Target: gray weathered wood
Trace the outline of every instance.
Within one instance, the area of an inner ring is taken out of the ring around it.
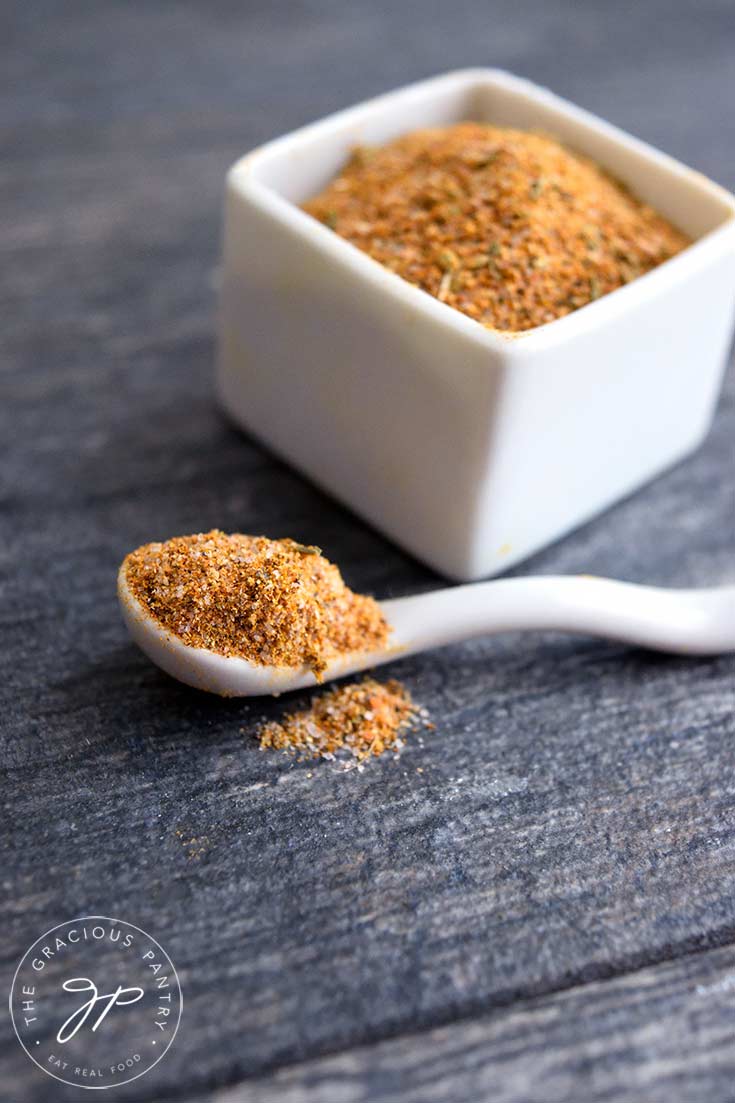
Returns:
[[[735,1081],[735,1061],[730,1020],[735,989],[735,951],[729,947],[634,971],[606,982],[593,982],[537,999],[521,1002],[506,1011],[414,1035],[407,1035],[280,1070],[274,1075],[206,1097],[213,1103],[387,1103],[442,1103],[446,1100],[546,1103],[595,1103],[599,1101],[670,1103],[671,1099],[692,1100],[730,1098],[722,1087]]]

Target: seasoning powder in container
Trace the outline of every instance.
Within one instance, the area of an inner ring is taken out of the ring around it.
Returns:
[[[504,332],[520,332],[555,320],[649,271],[682,250],[690,242],[683,234],[589,159],[568,150],[548,135],[467,122],[413,132],[379,148],[358,148],[337,178],[319,195],[303,205],[305,210],[395,273],[487,327]]]

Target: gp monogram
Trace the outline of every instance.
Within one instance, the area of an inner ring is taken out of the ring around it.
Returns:
[[[77,1087],[103,1089],[121,1085],[144,1075],[163,1057],[175,1037],[181,1015],[182,999],[178,977],[172,962],[160,945],[142,929],[120,920],[99,916],[87,916],[58,925],[37,939],[22,958],[14,977],[10,994],[10,1012],[17,1038],[32,1061],[52,1077]]]

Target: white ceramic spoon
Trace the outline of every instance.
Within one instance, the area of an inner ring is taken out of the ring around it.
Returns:
[[[371,668],[414,653],[476,637],[510,631],[561,631],[603,637],[659,651],[693,655],[711,655],[735,650],[735,587],[695,590],[668,590],[587,576],[543,576],[492,581],[456,587],[382,602],[380,607],[393,630],[387,645],[379,650],[350,655],[332,663],[324,673],[323,682]],[[121,568],[118,578],[118,593],[123,615],[134,640],[151,660],[176,679],[195,687],[228,697],[274,694],[316,684],[314,673],[307,668],[275,668],[189,646],[150,617],[129,590]]]

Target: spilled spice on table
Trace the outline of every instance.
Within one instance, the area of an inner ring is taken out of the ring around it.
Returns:
[[[182,847],[186,849],[188,858],[193,861],[201,859],[207,852],[209,841],[208,836],[197,837],[189,833],[177,828],[175,834]]]
[[[369,676],[360,681],[340,686],[314,696],[309,708],[287,714],[278,721],[272,721],[263,725],[256,734],[262,750],[280,750],[301,760],[316,758],[328,759],[345,758],[360,766],[367,760],[389,752],[399,754],[409,733],[423,727],[431,727],[426,711],[414,702],[408,690],[397,679],[381,683]]]
[[[164,543],[146,544],[127,556],[123,566],[125,580],[134,597],[153,618],[187,644],[229,656],[238,656],[257,664],[290,667],[307,665],[319,676],[333,658],[346,654],[384,646],[391,630],[373,598],[352,592],[345,584],[338,568],[323,556],[320,549],[287,539],[273,540],[263,536],[229,535],[214,529],[207,533],[176,537]]]
[[[588,158],[568,150],[552,138],[543,134],[465,121],[455,125],[412,132],[382,147],[358,147],[343,170],[321,193],[304,204],[304,210],[401,277],[491,329],[517,333],[555,320],[622,286],[674,256],[690,243],[687,237]]]

